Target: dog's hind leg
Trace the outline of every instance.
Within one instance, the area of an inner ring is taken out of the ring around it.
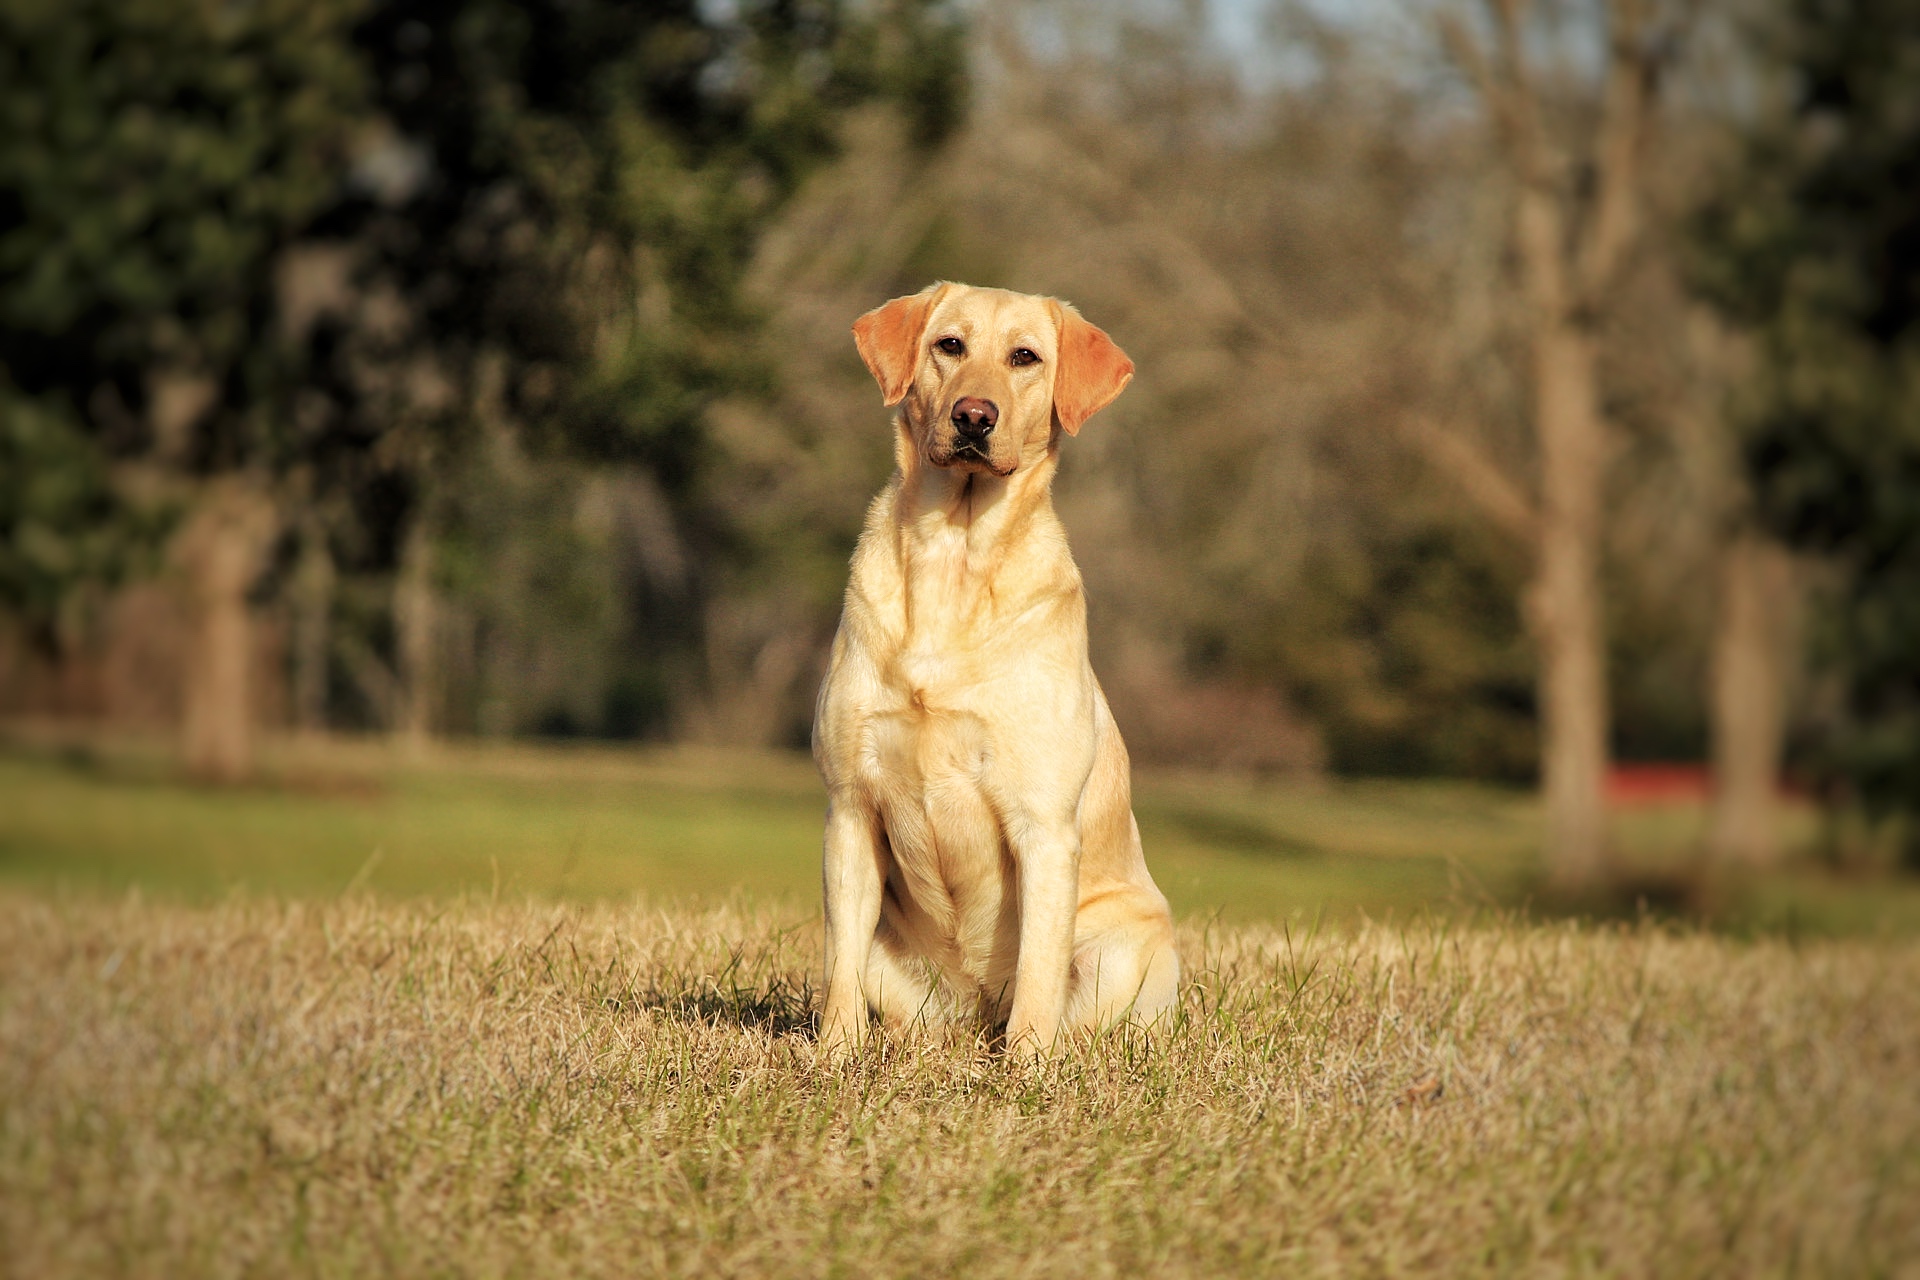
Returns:
[[[1073,1031],[1100,1029],[1126,1021],[1154,1027],[1171,1015],[1177,996],[1179,969],[1171,923],[1163,900],[1140,893],[1122,891],[1090,901],[1082,907],[1076,922],[1076,933],[1065,1027]]]
[[[890,922],[883,917],[868,955],[863,980],[863,992],[871,1008],[880,1015],[888,1028],[901,1029],[916,1024],[931,1024],[946,1020],[946,1007]]]

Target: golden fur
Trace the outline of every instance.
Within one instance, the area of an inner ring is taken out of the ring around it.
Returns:
[[[950,992],[974,1003],[1016,1052],[1050,1053],[1064,1034],[1132,1018],[1151,1023],[1172,1007],[1178,976],[1168,904],[1148,874],[1131,808],[1128,755],[1088,659],[1084,590],[1049,495],[1061,441],[1122,391],[1134,366],[1103,332],[1054,299],[941,283],[860,317],[855,340],[888,405],[898,403],[895,476],[872,504],[854,556],[842,619],[817,707],[813,749],[830,796],[823,855],[828,971],[820,1041],[832,1053],[846,1052],[864,1037],[869,1006],[894,1026],[940,1014],[919,960],[928,961]],[[952,416],[964,398],[996,405],[999,419],[985,442],[963,440]]]

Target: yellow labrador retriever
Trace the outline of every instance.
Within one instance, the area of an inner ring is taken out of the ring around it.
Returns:
[[[1072,435],[1131,380],[1134,365],[1105,334],[1056,299],[942,283],[869,312],[853,325],[857,347],[896,417],[897,472],[871,506],[852,563],[844,610],[815,714],[814,752],[829,793],[823,868],[827,949],[821,1044],[836,1055],[860,1044],[871,1007],[895,1027],[937,1015],[957,997],[1004,1027],[1011,1051],[1047,1054],[1065,1034],[1131,1018],[1151,1024],[1171,1010],[1179,977],[1168,905],[1146,868],[1130,804],[1129,757],[1088,659],[1084,589],[1050,496],[1062,434]],[[931,962],[950,998],[938,1001],[919,961]]]

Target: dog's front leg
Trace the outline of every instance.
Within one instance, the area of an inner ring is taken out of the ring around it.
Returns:
[[[866,1032],[868,1008],[863,982],[880,915],[885,867],[876,813],[853,797],[838,794],[831,799],[824,836],[823,871],[826,945],[825,1000],[819,1034],[821,1048],[838,1059],[859,1045]]]
[[[1049,1055],[1056,1047],[1067,1004],[1073,933],[1078,901],[1078,867],[1080,851],[1077,830],[1066,828],[1036,830],[1015,845],[1015,855],[1019,878],[1020,939],[1013,1000],[1006,1032],[1008,1051],[1025,1056]]]

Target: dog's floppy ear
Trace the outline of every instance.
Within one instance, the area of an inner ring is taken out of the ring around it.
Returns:
[[[1059,351],[1055,373],[1053,408],[1061,427],[1070,435],[1075,435],[1086,420],[1117,398],[1134,374],[1134,364],[1105,332],[1083,319],[1070,305],[1055,302],[1059,323]]]
[[[891,406],[903,399],[911,383],[918,364],[921,342],[931,311],[948,285],[939,282],[913,295],[896,298],[861,316],[852,327],[859,353],[882,390],[884,405]]]

